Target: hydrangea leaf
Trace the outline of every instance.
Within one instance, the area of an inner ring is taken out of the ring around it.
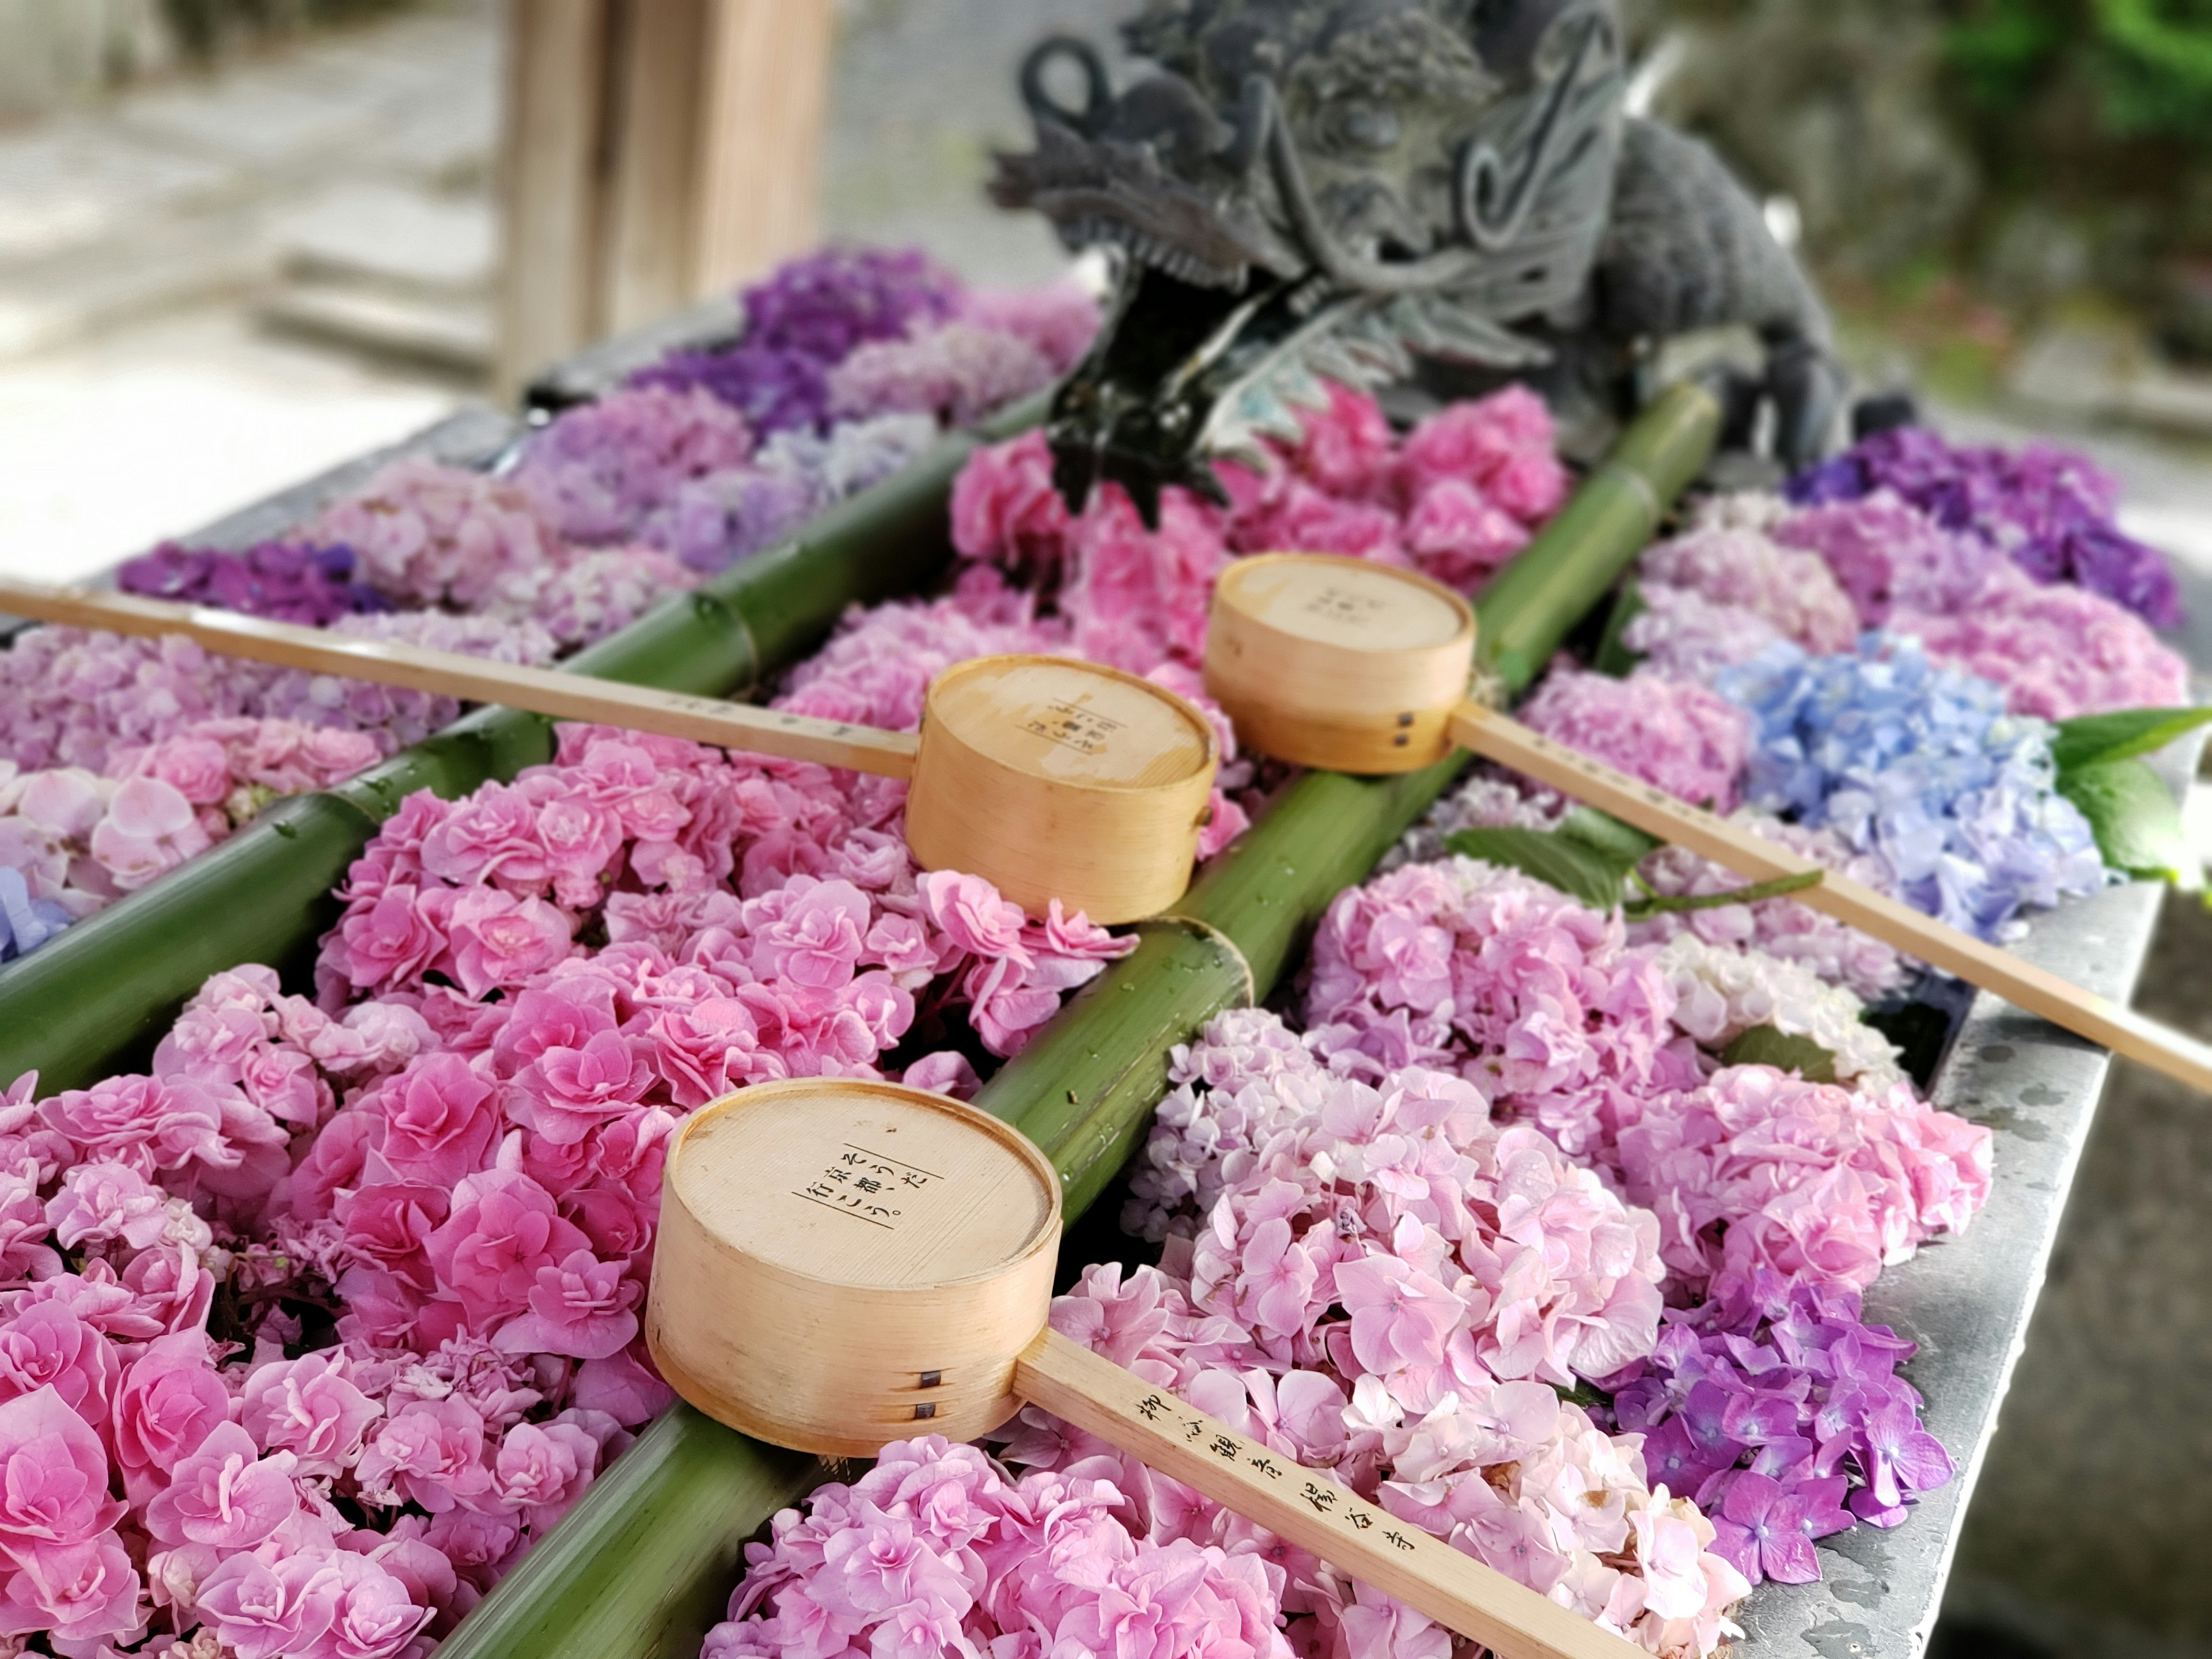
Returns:
[[[1629,647],[1622,638],[1627,627],[1646,607],[1639,586],[1632,578],[1622,581],[1591,664],[1596,672],[1616,678],[1626,678],[1641,660],[1641,654]]]
[[[1605,811],[1584,805],[1576,805],[1561,818],[1557,833],[1565,837],[1631,867],[1664,842]]]
[[[2212,720],[2212,705],[2125,709],[2079,717],[2057,723],[2051,746],[2052,760],[2062,774],[2083,767],[2128,759],[2154,752],[2185,732]]]
[[[1723,1050],[1721,1060],[1729,1066],[1761,1064],[1799,1073],[1808,1081],[1831,1085],[1836,1082],[1835,1056],[1830,1050],[1805,1036],[1785,1033],[1770,1024],[1742,1030]]]
[[[1621,903],[1628,871],[1634,862],[1559,831],[1510,827],[1487,827],[1461,830],[1445,838],[1450,851],[1502,866],[1515,868],[1595,909],[1607,912]]]
[[[2203,884],[2203,866],[2190,845],[2177,802],[2166,783],[2142,759],[2126,758],[2073,768],[2061,772],[2056,787],[2087,819],[2106,866],[2134,876],[2167,879],[2186,890],[2198,890]]]

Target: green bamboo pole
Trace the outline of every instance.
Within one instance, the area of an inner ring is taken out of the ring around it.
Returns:
[[[1060,1171],[1068,1218],[1078,1217],[1127,1162],[1165,1085],[1169,1054],[1220,1012],[1268,995],[1308,931],[1340,890],[1361,878],[1466,763],[1462,754],[1419,773],[1377,779],[1303,774],[1194,885],[1173,915],[1145,926],[1139,948],[1086,987],[978,1094],[977,1103],[1024,1130]],[[720,1619],[746,1539],[838,1470],[830,1463],[753,1442],[681,1403],[662,1415],[441,1645],[440,1659],[695,1659],[706,1626]],[[1498,578],[1476,604],[1480,625],[1522,646],[1492,666],[1512,690],[1524,689],[1559,642],[1648,540],[1658,514],[1577,511],[1571,501],[1512,566],[1571,562],[1573,583]],[[1701,392],[1658,399],[1583,488],[1672,500],[1702,466],[1717,429],[1717,410]]]
[[[1477,662],[1515,692],[1532,684],[1566,635],[1611,587],[1630,559],[1655,534],[1666,510],[1702,468],[1717,434],[1720,415],[1718,402],[1703,386],[1683,382],[1664,391],[1623,434],[1610,453],[1581,483],[1530,549],[1504,568],[1483,593]],[[1538,560],[1526,555],[1548,542],[1554,556]]]
[[[331,892],[382,820],[417,788],[452,799],[551,757],[552,723],[535,714],[497,708],[478,709],[438,734],[331,790],[289,799],[219,847],[82,923],[0,974],[0,1085],[35,1069],[42,1094],[91,1083],[148,1051],[182,1005],[213,972],[252,962],[297,975],[338,911]],[[691,592],[673,596],[633,624],[562,664],[567,672],[704,695],[737,695],[814,647],[847,607],[926,586],[949,558],[945,507],[952,478],[979,443],[1035,423],[1043,400],[1026,399],[975,434],[951,436],[908,468],[823,514],[792,541],[740,562]]]

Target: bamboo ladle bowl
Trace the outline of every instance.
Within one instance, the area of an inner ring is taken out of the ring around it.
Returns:
[[[1635,1659],[1643,1651],[1537,1594],[1050,1329],[1048,1316],[1061,1227],[1059,1179],[1050,1162],[1015,1128],[949,1097],[885,1083],[825,1079],[761,1084],[712,1103],[690,1116],[668,1148],[644,1333],[665,1380],[699,1410],[760,1440],[829,1456],[873,1456],[886,1443],[929,1432],[966,1440],[994,1429],[1031,1401],[1510,1659]]]
[[[0,612],[129,634],[185,635],[210,651],[298,668],[909,780],[905,824],[909,848],[922,867],[981,875],[1030,915],[1044,915],[1052,899],[1102,925],[1131,921],[1162,910],[1185,890],[1209,802],[1218,756],[1212,726],[1192,704],[1149,681],[1110,667],[1048,655],[1006,655],[969,659],[942,671],[928,686],[920,733],[899,732],[392,642],[354,638],[227,611],[94,590],[52,588],[0,578]]]
[[[1792,878],[1808,883],[1790,896],[2094,1042],[2166,1073],[2203,1092],[2212,1092],[2212,1049],[1762,836],[1554,741],[1468,697],[1475,642],[1474,613],[1462,596],[1415,572],[1330,554],[1277,553],[1237,560],[1221,574],[1212,597],[1204,659],[1205,688],[1231,717],[1241,745],[1297,763],[1355,773],[1389,774],[1425,768],[1461,745],[1759,883]]]

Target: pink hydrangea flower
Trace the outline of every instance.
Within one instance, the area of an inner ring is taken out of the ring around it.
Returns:
[[[190,1542],[226,1550],[249,1549],[267,1539],[295,1514],[299,1500],[291,1479],[296,1460],[283,1450],[262,1456],[250,1433],[233,1422],[216,1425],[196,1450],[175,1465],[169,1484],[147,1505],[146,1525],[156,1538],[171,1546]]]
[[[1683,799],[1724,812],[1734,809],[1750,744],[1750,718],[1739,706],[1702,685],[1640,672],[1626,680],[1569,670],[1553,672],[1518,713],[1525,725]]]

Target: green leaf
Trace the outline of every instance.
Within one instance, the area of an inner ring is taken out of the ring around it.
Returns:
[[[1591,664],[1596,672],[1615,678],[1625,678],[1641,659],[1641,655],[1626,646],[1622,636],[1629,623],[1647,609],[1638,586],[1632,577],[1621,582]]]
[[[1775,878],[1766,881],[1715,893],[1667,895],[1653,892],[1626,905],[1629,920],[1641,920],[1657,914],[1686,912],[1718,908],[1736,903],[1749,903],[1798,892],[1819,884],[1824,878],[1825,871],[1810,870]]]
[[[2061,773],[2056,787],[2087,818],[2106,864],[2130,875],[2170,880],[2185,890],[2197,890],[2204,884],[2202,865],[2190,844],[2178,805],[2166,783],[2142,760],[2129,758],[2072,768]]]
[[[1764,1064],[1783,1070],[1795,1070],[1808,1081],[1828,1084],[1836,1082],[1834,1054],[1807,1036],[1784,1033],[1771,1024],[1752,1027],[1739,1034],[1727,1047],[1721,1057],[1726,1065]]]
[[[1632,866],[1664,843],[1660,840],[1601,810],[1577,805],[1567,812],[1558,825],[1558,834],[1626,866]]]
[[[1468,829],[1446,837],[1448,849],[1496,865],[1515,868],[1596,910],[1609,910],[1621,903],[1628,869],[1632,865],[1559,832],[1511,827]]]
[[[2212,721],[2212,705],[2128,709],[2078,717],[2057,723],[2051,746],[2052,760],[2061,773],[2087,766],[2118,761],[2154,752],[2190,730]]]

